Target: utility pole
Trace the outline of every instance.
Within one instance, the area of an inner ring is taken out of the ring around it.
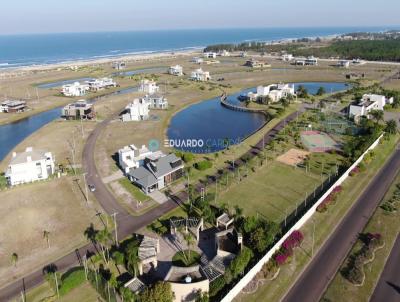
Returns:
[[[119,213],[115,212],[111,215],[113,217],[114,223],[115,238],[115,242],[117,247],[119,246],[118,239],[118,233],[117,224],[116,215]]]
[[[86,195],[86,199],[87,203],[89,202],[88,189],[87,183],[86,180],[86,174],[88,173],[83,173],[82,176],[83,174],[85,189]]]
[[[60,296],[59,295],[59,290],[57,276],[56,272],[54,272],[54,276],[56,285],[56,289],[58,300]]]

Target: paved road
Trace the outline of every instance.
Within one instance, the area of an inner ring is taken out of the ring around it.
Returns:
[[[128,211],[123,208],[109,191],[99,175],[95,163],[94,154],[96,142],[98,137],[111,120],[111,118],[100,122],[89,136],[83,151],[83,166],[86,173],[86,179],[88,184],[94,184],[97,190],[93,193],[96,199],[107,213],[111,214],[117,211],[118,233],[119,238],[124,238],[137,231],[162,215],[177,207],[183,201],[187,201],[187,196],[185,192],[178,193],[171,199],[148,212],[143,215],[136,217],[131,216]],[[7,301],[21,293],[25,289],[26,291],[40,284],[43,280],[43,275],[42,270],[37,270],[24,278],[13,283],[1,289],[0,290],[0,301]],[[65,270],[78,264],[82,256],[89,252],[96,252],[95,248],[91,243],[77,250],[54,262],[59,271]],[[264,139],[264,143],[268,144],[287,122],[296,118],[300,112],[295,112],[287,117],[265,134]],[[263,139],[252,150],[258,152],[257,149],[262,148],[263,144]],[[235,164],[240,164],[240,159]],[[250,151],[250,155],[255,156]]]
[[[396,302],[400,301],[400,262],[400,236],[399,234],[393,247],[377,285],[371,297],[370,302]]]
[[[357,239],[358,235],[364,228],[366,224],[396,176],[400,168],[400,151],[398,148],[375,177],[339,224],[333,233],[325,243],[299,278],[283,299],[286,302],[308,302],[319,301],[331,281],[350,250]]]

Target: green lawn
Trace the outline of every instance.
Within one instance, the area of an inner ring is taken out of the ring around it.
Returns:
[[[133,184],[131,182],[128,178],[123,178],[119,180],[118,181],[129,193],[133,195],[133,197],[139,201],[144,202],[149,200],[150,198],[145,194],[137,187]]]
[[[400,231],[400,212],[391,213],[389,214],[382,209],[378,208],[362,233],[378,233],[382,234],[385,244],[384,248],[376,251],[374,261],[365,265],[364,264],[365,280],[363,286],[358,287],[353,285],[344,278],[339,271],[325,293],[324,297],[330,301],[339,301],[341,297],[346,297],[350,301],[368,301],[373,292],[380,275],[384,268],[385,262]],[[390,199],[396,187],[396,184],[400,184],[400,174],[399,174],[386,195],[383,201]],[[362,242],[358,241],[350,252],[350,255],[359,250]],[[342,268],[346,265],[346,261],[342,267]]]
[[[376,155],[365,171],[353,177],[349,177],[342,186],[343,190],[337,203],[329,208],[327,212],[323,213],[316,213],[313,217],[316,226],[315,233],[315,240],[314,253],[319,249],[334,229],[338,222],[345,214],[349,209],[353,203],[360,195],[393,151],[398,140],[398,136],[391,138],[388,142],[378,145],[374,152]],[[291,262],[283,266],[277,278],[273,281],[265,282],[254,294],[242,294],[237,297],[235,301],[244,301],[248,302],[257,301],[280,301],[284,295],[311,259],[311,252],[313,224],[311,220],[300,229],[304,235],[304,240],[301,247],[296,249]]]
[[[224,203],[232,207],[237,205],[243,208],[245,215],[253,215],[259,213],[271,220],[278,222],[282,221],[285,216],[285,211],[289,214],[296,206],[296,204],[304,200],[306,192],[311,193],[316,185],[320,185],[320,176],[313,173],[306,173],[304,169],[291,166],[281,163],[273,161],[268,163],[254,173],[250,172],[248,176],[242,180],[239,184],[232,185],[226,192],[223,192],[217,197],[220,204]]]

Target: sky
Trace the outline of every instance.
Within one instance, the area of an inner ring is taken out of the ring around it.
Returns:
[[[40,33],[59,32],[125,31],[136,30],[169,29],[214,28],[274,27],[366,26],[399,25],[400,0],[394,0],[250,0],[107,0],[1,0],[0,34]]]

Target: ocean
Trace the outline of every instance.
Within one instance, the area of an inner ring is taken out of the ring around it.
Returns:
[[[236,29],[209,29],[187,30],[169,30],[117,32],[75,33],[45,34],[13,35],[0,35],[0,68],[11,68],[15,67],[57,63],[78,60],[88,60],[102,58],[110,58],[124,55],[160,52],[166,52],[190,49],[202,48],[208,45],[219,43],[236,43],[250,41],[272,41],[308,37],[326,36],[351,32],[370,31],[376,32],[391,29],[384,27],[323,27],[319,28],[258,28]]]

